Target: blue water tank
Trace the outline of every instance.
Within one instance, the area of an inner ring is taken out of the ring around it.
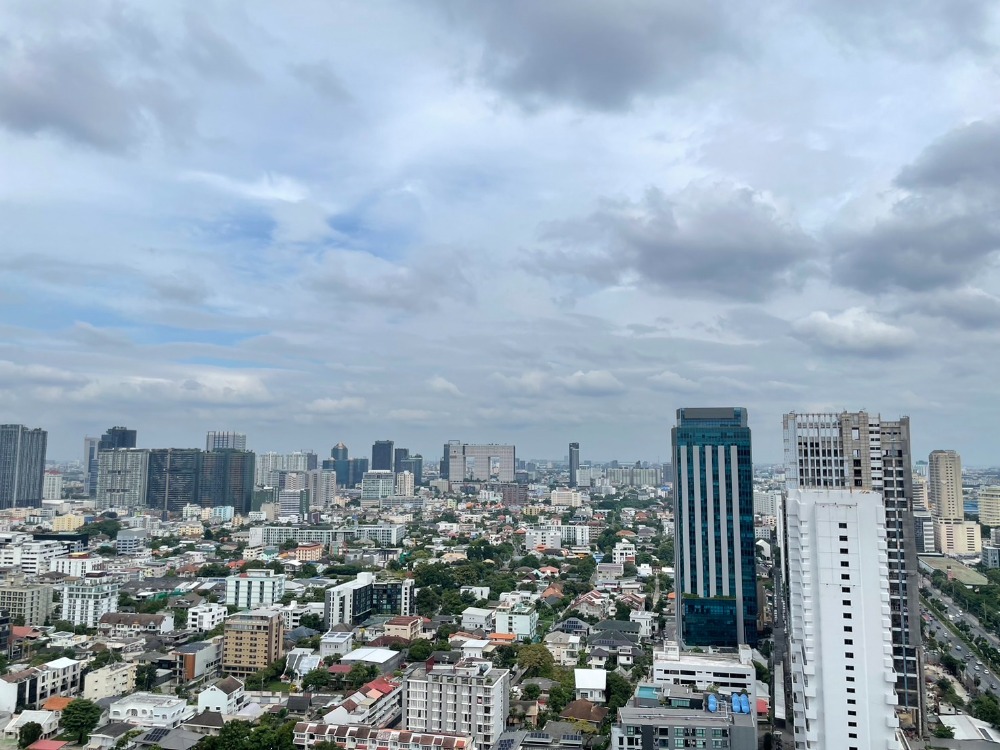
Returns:
[[[713,713],[717,711],[718,707],[718,702],[716,696],[713,694],[709,694],[707,701],[708,711]]]
[[[740,702],[741,708],[743,713],[750,714],[751,712],[748,695],[742,694],[740,697]]]
[[[741,710],[739,696],[737,693],[732,693],[731,698],[731,705],[733,713],[741,713]]]

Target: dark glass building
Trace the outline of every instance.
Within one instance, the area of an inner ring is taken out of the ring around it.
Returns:
[[[340,442],[331,449],[331,458],[335,460],[347,460],[349,456],[347,446],[342,442]]]
[[[423,457],[419,454],[413,454],[403,461],[401,468],[398,467],[398,472],[409,471],[414,475],[414,482],[416,486],[422,484],[423,478]]]
[[[680,598],[676,606],[678,638],[687,646],[734,647],[742,643],[756,646],[758,612],[753,515],[753,481],[750,432],[744,407],[677,409],[677,425],[672,430],[672,453],[675,470],[675,586]]]
[[[100,439],[98,450],[111,450],[123,448],[135,448],[137,440],[137,431],[121,426],[116,426],[109,429]]]
[[[380,440],[373,443],[371,458],[371,470],[393,470],[393,458],[394,442],[391,440]]]
[[[401,473],[406,470],[403,466],[403,462],[409,459],[409,448],[395,448],[393,452],[393,468],[396,474]]]
[[[19,424],[0,424],[0,508],[37,507],[41,505],[47,441],[47,431],[40,429],[31,429]]]
[[[575,488],[578,484],[577,478],[580,462],[579,451],[580,453],[580,447],[578,442],[571,442],[569,445],[569,486]]]
[[[165,512],[180,512],[185,504],[199,504],[199,483],[201,472],[203,453],[200,449],[171,449],[150,449],[147,477],[147,506]]]
[[[237,514],[246,514],[251,508],[254,485],[255,453],[247,451],[227,449],[207,452],[202,457],[201,472],[198,485],[199,498],[198,503],[203,507],[216,507],[233,506]]]

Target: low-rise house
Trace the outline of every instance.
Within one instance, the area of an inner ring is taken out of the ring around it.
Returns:
[[[478,750],[474,737],[462,734],[411,731],[402,729],[379,729],[372,727],[300,722],[295,725],[293,740],[296,747],[302,750],[310,750],[316,743],[326,741],[334,743],[347,750],[365,750],[376,747],[386,750],[415,750],[419,748],[433,748],[437,750]]]
[[[93,701],[126,694],[132,692],[136,686],[137,663],[133,662],[122,662],[109,664],[86,674],[84,680],[83,698]]]
[[[11,713],[23,708],[34,708],[40,705],[53,695],[76,696],[80,693],[81,675],[84,662],[63,657],[36,667],[0,677],[0,711]]]
[[[587,617],[592,617],[600,619],[608,617],[613,610],[613,604],[609,595],[603,592],[591,591],[579,596],[570,608]]]
[[[407,641],[412,641],[421,637],[423,619],[418,616],[399,616],[392,618],[385,623],[384,630],[386,636],[402,638]]]
[[[20,729],[28,723],[37,723],[42,729],[41,739],[46,739],[55,735],[59,728],[59,714],[53,711],[37,710],[27,710],[13,717],[4,728],[3,737],[8,740],[18,741]]]
[[[143,692],[138,692],[122,698],[110,704],[109,711],[110,722],[123,722],[139,727],[153,728],[157,727],[173,729],[194,716],[196,712],[195,706],[189,706],[183,699],[162,695]]]
[[[243,682],[233,677],[227,677],[202,691],[198,697],[198,711],[203,712],[212,712],[227,715],[235,715],[246,701],[246,696]]]
[[[485,608],[473,607],[467,607],[462,613],[462,620],[461,625],[463,630],[480,630],[486,632],[490,632],[494,629],[495,617],[494,610]]]
[[[101,616],[97,626],[100,635],[107,637],[127,637],[141,635],[152,635],[168,633],[174,631],[174,619],[173,614],[148,614],[117,612],[111,612]]]
[[[329,656],[341,656],[351,651],[354,646],[354,636],[352,631],[348,630],[343,632],[333,631],[329,632],[322,636],[319,648],[321,658]]]
[[[402,716],[402,704],[403,690],[401,682],[384,678],[379,678],[363,686],[357,691],[349,696],[340,704],[324,715],[323,719],[327,724],[350,725],[361,725],[373,727],[384,727],[395,723]]]
[[[570,702],[560,714],[560,719],[573,722],[583,722],[589,725],[595,729],[601,725],[608,713],[608,709],[598,705],[588,700],[581,699]]]
[[[111,750],[116,747],[117,743],[130,732],[136,731],[136,727],[130,724],[122,722],[115,722],[106,724],[99,727],[92,732],[88,741],[85,746],[85,750]]]
[[[544,644],[552,655],[556,664],[560,666],[575,666],[579,659],[581,643],[581,636],[564,632],[550,632],[544,639]]]
[[[602,669],[579,669],[574,669],[575,695],[577,700],[586,700],[592,703],[606,704],[607,678],[607,672]]]

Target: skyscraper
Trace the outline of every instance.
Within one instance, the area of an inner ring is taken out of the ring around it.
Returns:
[[[753,513],[753,480],[750,432],[745,408],[683,408],[677,410],[677,423],[671,432],[673,463],[676,468],[675,487],[675,541],[678,637],[685,645],[734,647],[739,644],[756,645],[758,611]]]
[[[231,450],[246,451],[246,433],[219,431],[207,431],[205,451],[224,450]]]
[[[458,441],[450,441],[445,447],[445,455],[441,465],[442,469],[448,473],[441,475],[452,482],[470,481],[488,481],[513,482],[516,462],[515,446],[495,444],[464,444]]]
[[[423,469],[423,458],[421,454],[412,454],[403,462],[401,467],[396,467],[400,471],[409,471],[413,476],[415,485],[422,485]]]
[[[885,507],[891,628],[899,710],[906,713],[916,726],[922,726],[924,714],[923,673],[919,613],[919,576],[911,502],[913,494],[909,417],[889,421],[862,411],[839,413],[788,413],[783,417],[786,479],[789,490],[813,488],[850,488],[880,493]]]
[[[137,432],[122,426],[116,426],[107,430],[100,440],[98,450],[110,450],[124,448],[135,448],[137,441]]]
[[[569,443],[569,487],[577,487],[578,483],[578,474],[580,462],[579,452],[580,448],[578,441]]]
[[[164,512],[179,512],[186,504],[199,504],[198,482],[200,478],[203,453],[200,449],[150,449],[149,454],[147,485],[147,507]]]
[[[204,507],[219,507],[232,506],[236,513],[243,514],[250,511],[254,485],[255,467],[255,457],[252,451],[229,449],[218,449],[206,452],[201,457],[200,475],[198,481],[198,504]]]
[[[338,460],[348,460],[349,455],[347,446],[342,442],[340,442],[331,449],[331,458]]]
[[[371,456],[371,470],[393,470],[393,450],[394,442],[391,440],[378,440],[373,444]]]
[[[95,506],[99,511],[114,508],[123,509],[143,508],[147,502],[149,450],[134,449],[118,449],[101,451],[98,455],[98,467],[96,483]]]
[[[404,471],[403,462],[409,459],[409,448],[395,448],[393,452],[393,471],[398,474]]]
[[[96,496],[98,476],[98,458],[100,438],[90,436],[86,436],[84,440],[84,458],[83,462],[84,472],[84,491],[88,497],[93,498]]]
[[[38,507],[41,503],[43,492],[43,482],[47,441],[47,431],[37,428],[31,429],[19,424],[0,424],[0,508],[4,509],[18,507]]]
[[[929,454],[928,469],[928,493],[931,513],[936,518],[945,520],[960,521],[964,520],[961,459],[955,450],[934,450]]]
[[[788,540],[789,638],[791,659],[795,746],[807,750],[831,748],[842,750],[895,747],[896,708],[895,673],[888,665],[893,653],[890,618],[887,540],[884,503],[880,494],[867,489],[790,489],[786,505]]]

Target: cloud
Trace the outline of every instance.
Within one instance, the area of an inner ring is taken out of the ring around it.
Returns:
[[[514,0],[498,5],[487,3],[448,3],[453,15],[482,38],[482,56],[476,72],[481,80],[529,110],[558,103],[605,111],[628,110],[638,98],[674,92],[711,71],[719,62],[747,54],[748,46],[744,28],[749,22],[735,5],[718,0],[690,3],[679,0],[624,0],[611,4],[597,0]]]
[[[333,103],[340,104],[347,103],[352,100],[352,96],[332,68],[328,61],[323,60],[313,63],[302,63],[290,66],[289,70],[294,78],[311,89],[321,97]]]
[[[570,392],[577,395],[594,396],[608,396],[623,392],[625,387],[614,374],[606,370],[595,370],[591,371],[578,371],[560,380],[561,384]]]
[[[247,199],[264,201],[299,202],[309,198],[309,190],[299,181],[284,175],[268,172],[251,181],[244,181],[208,172],[192,171],[181,174],[181,179],[200,182],[222,191]]]
[[[916,336],[912,330],[884,322],[862,307],[854,307],[832,315],[822,311],[816,311],[792,324],[792,330],[795,337],[815,348],[830,354],[842,354],[866,356],[891,356],[907,349],[915,342]]]
[[[749,188],[720,182],[694,185],[671,197],[652,187],[638,202],[604,199],[596,211],[584,219],[547,224],[542,238],[557,249],[543,249],[540,256],[546,268],[553,272],[583,276],[601,285],[626,284],[650,285],[689,295],[708,295],[740,300],[762,300],[780,289],[797,285],[801,274],[815,256],[816,243],[772,204],[767,197]]]
[[[833,276],[842,284],[871,294],[898,289],[919,292],[959,287],[971,283],[980,272],[995,264],[1000,248],[1000,217],[995,208],[1000,196],[1000,156],[1000,125],[977,123],[957,129],[932,144],[911,164],[900,171],[884,208],[856,222],[834,222],[830,230]]]
[[[669,370],[665,370],[661,372],[649,377],[648,381],[656,387],[672,391],[688,392],[695,391],[699,389],[698,383]]]
[[[413,409],[396,409],[389,411],[388,415],[390,419],[401,422],[424,423],[435,418],[435,412],[427,410]]]
[[[942,291],[934,294],[917,297],[905,307],[907,311],[945,318],[962,328],[974,331],[992,329],[1000,324],[1000,297],[975,287],[967,287],[960,289]]]
[[[360,412],[366,408],[366,399],[359,397],[355,397],[331,398],[327,397],[314,400],[308,404],[307,411],[314,414],[321,414],[328,415]]]
[[[459,397],[463,395],[460,389],[453,383],[440,375],[436,375],[427,381],[427,385],[430,390],[437,393]]]
[[[232,83],[244,83],[256,81],[259,77],[236,46],[216,29],[211,28],[209,20],[201,14],[188,13],[185,18],[185,26],[187,33],[185,56],[186,61],[205,77],[222,79]],[[218,24],[222,29],[227,27],[223,24]]]

